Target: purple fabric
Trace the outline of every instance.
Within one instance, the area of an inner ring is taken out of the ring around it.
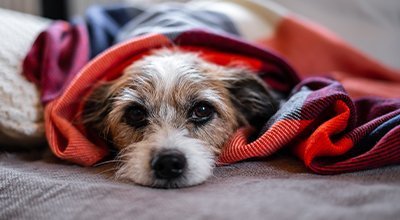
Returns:
[[[43,32],[39,35],[31,49],[27,55],[23,63],[23,72],[26,77],[38,85],[41,91],[41,99],[44,104],[52,100],[58,96],[78,72],[89,60],[89,41],[87,32],[84,23],[80,23],[74,24],[62,21],[56,21]]]

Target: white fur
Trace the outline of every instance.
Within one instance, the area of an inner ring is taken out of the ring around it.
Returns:
[[[123,91],[121,96],[118,96],[117,101],[121,101],[121,103],[123,103],[129,101],[136,100],[140,100],[140,96],[134,91],[130,89],[126,88]]]
[[[200,91],[199,95],[202,99],[211,101],[219,106],[223,106],[226,104],[224,104],[222,99],[221,96],[218,91],[211,89],[207,89]]]
[[[160,187],[181,187],[194,185],[202,183],[211,175],[214,164],[214,160],[213,156],[202,141],[197,139],[191,138],[187,136],[188,132],[185,130],[174,129],[167,125],[162,127],[155,133],[151,135],[145,140],[131,145],[125,150],[124,155],[126,160],[116,173],[117,177],[131,180],[139,184]],[[173,149],[183,153],[187,161],[187,169],[181,177],[171,180],[164,180],[155,178],[150,164],[152,159],[152,153],[156,154],[165,149]]]
[[[189,64],[196,62],[197,58],[196,54],[186,53],[174,53],[169,50],[162,50],[157,53],[158,56],[150,56],[146,58],[142,61],[148,65],[143,68],[154,77],[154,80],[157,84],[158,92],[163,92],[166,96],[173,90],[183,76],[190,79],[194,82],[198,81],[204,78],[195,70],[191,68]]]

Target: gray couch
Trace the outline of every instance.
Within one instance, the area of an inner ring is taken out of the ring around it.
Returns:
[[[324,176],[313,174],[304,169],[301,163],[294,158],[281,155],[258,161],[251,161],[216,168],[213,177],[203,184],[195,187],[171,190],[155,189],[134,185],[113,180],[111,172],[107,172],[108,167],[94,168],[85,168],[60,162],[48,156],[42,157],[40,153],[22,154],[7,154],[3,153],[0,157],[0,219],[198,219],[302,219],[306,220],[315,219],[400,219],[400,166],[396,166],[354,173],[330,176]]]

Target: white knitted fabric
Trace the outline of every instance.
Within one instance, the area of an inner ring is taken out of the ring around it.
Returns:
[[[44,141],[44,134],[43,111],[40,101],[40,95],[39,91],[35,85],[27,80],[22,74],[22,61],[40,32],[48,26],[49,20],[8,10],[0,9],[0,148],[20,148],[22,147],[27,148],[36,146]]]

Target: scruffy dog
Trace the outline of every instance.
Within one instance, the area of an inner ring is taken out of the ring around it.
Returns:
[[[84,116],[85,126],[99,134],[108,143],[119,150],[118,163],[116,174],[117,178],[128,179],[138,184],[155,187],[172,188],[190,186],[204,182],[212,173],[216,158],[227,140],[239,127],[249,125],[259,128],[277,109],[277,104],[266,85],[245,67],[235,66],[226,67],[207,62],[194,53],[179,51],[175,49],[159,49],[126,68],[121,77],[111,82],[105,83],[97,87],[88,100],[85,109]]]

